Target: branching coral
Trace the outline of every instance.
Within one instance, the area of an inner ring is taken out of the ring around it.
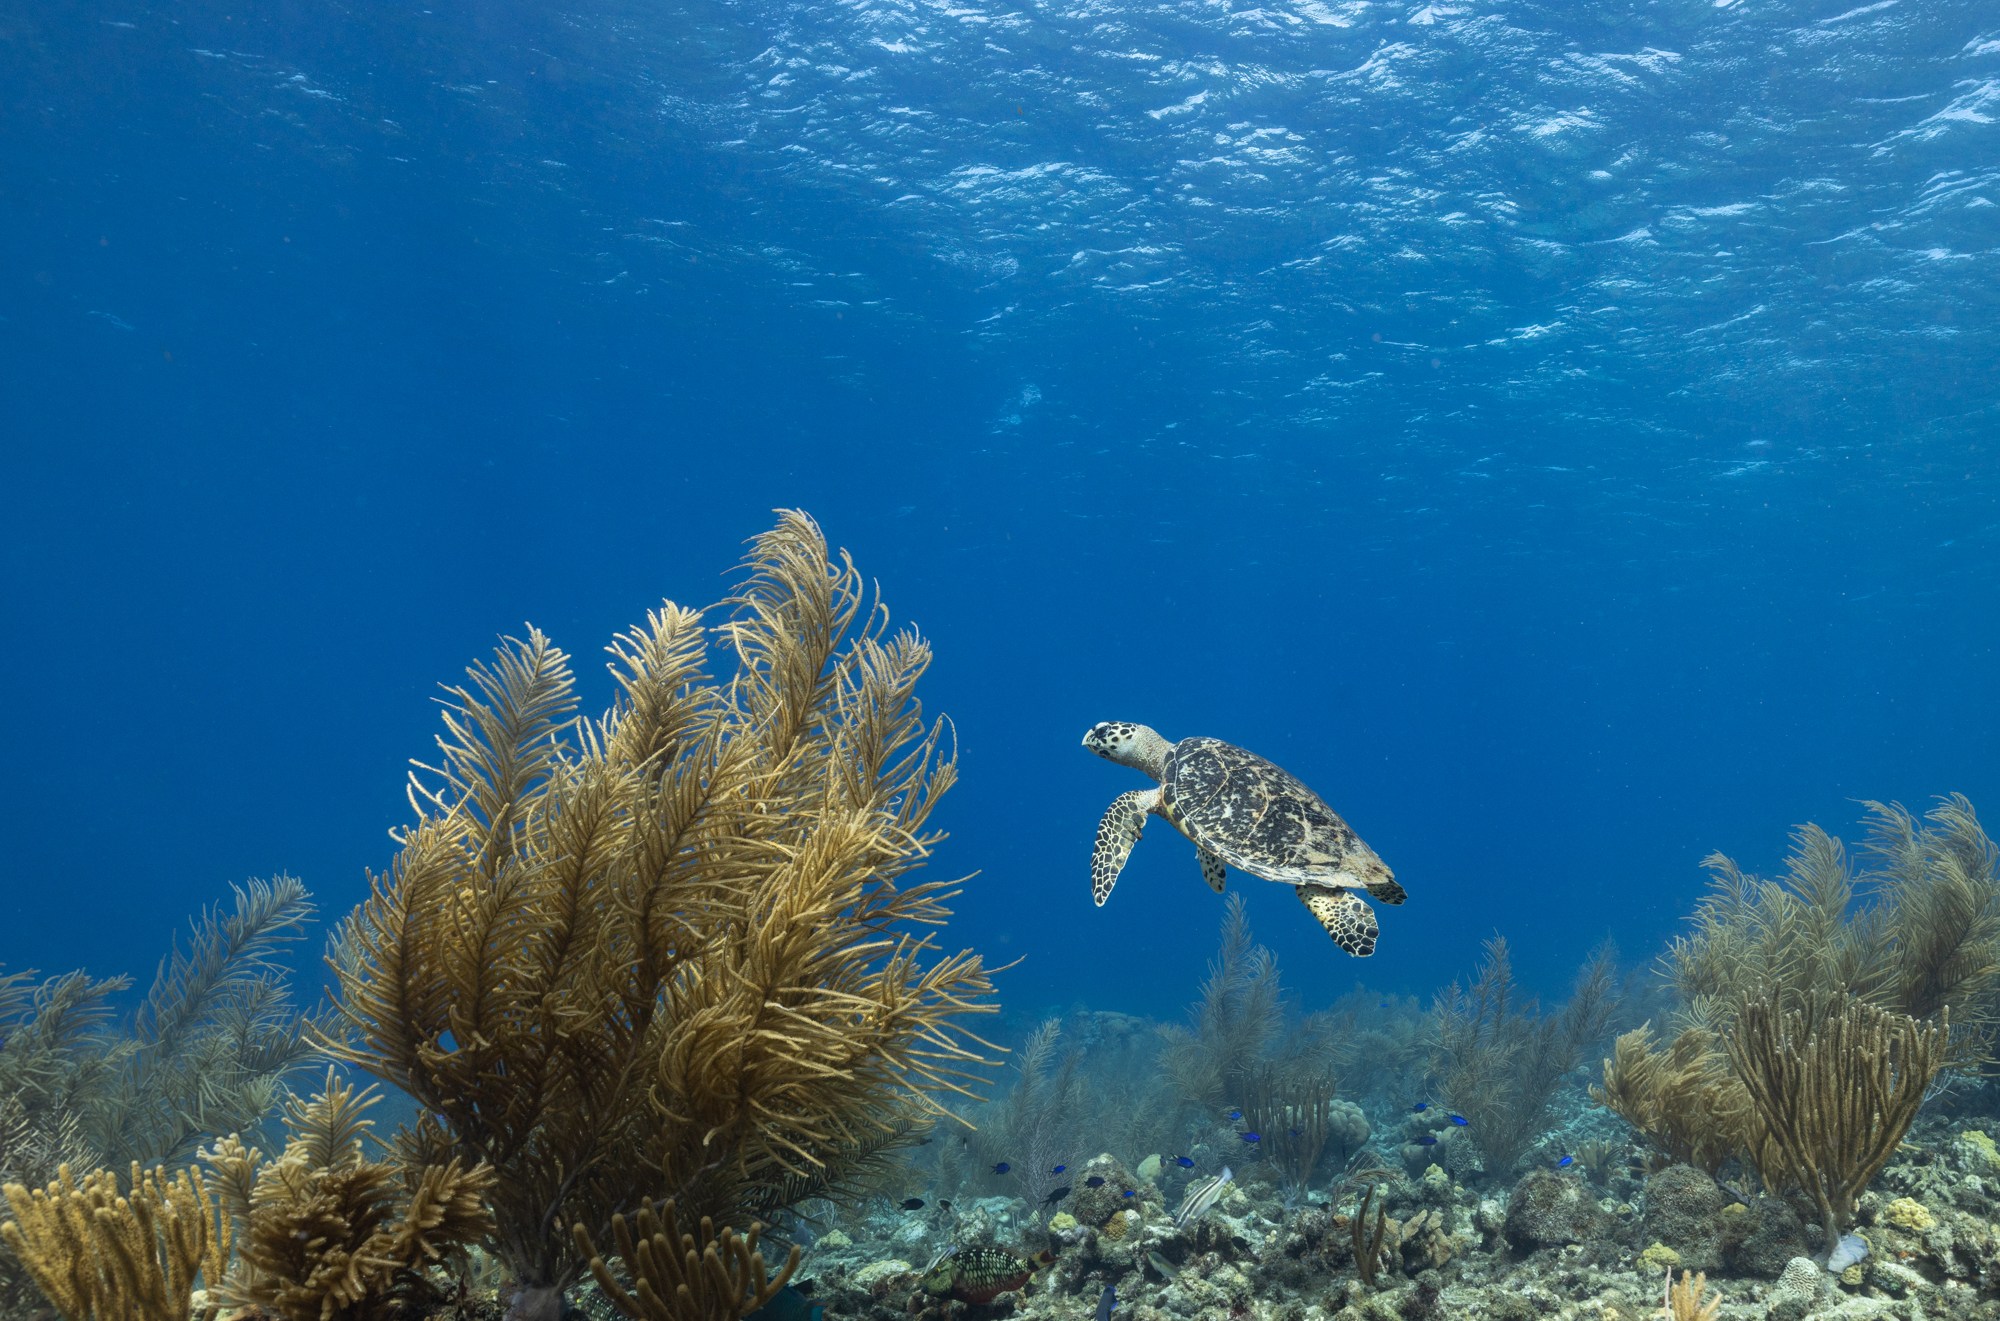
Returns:
[[[1829,1242],[1839,1238],[1863,1190],[1897,1148],[1945,1059],[1949,1033],[1948,1012],[1939,1024],[1924,1024],[1850,998],[1817,1001],[1797,1010],[1756,1002],[1745,1005],[1728,1040],[1730,1059],[1757,1113],[1750,1156],[1769,1187],[1800,1192],[1815,1207]]]
[[[1660,1321],[1718,1321],[1723,1301],[1719,1295],[1713,1298],[1707,1298],[1707,1282],[1705,1274],[1697,1273],[1691,1276],[1684,1271],[1679,1282],[1675,1283],[1669,1268],[1663,1298],[1663,1306],[1652,1315]]]
[[[1707,859],[1712,888],[1693,916],[1691,932],[1673,942],[1665,968],[1695,1023],[1723,1030],[1744,1003],[1764,1001],[1792,1010],[1829,995],[1855,995],[1885,1010],[1929,1021],[1949,1006],[1960,1037],[1953,1044],[1954,1063],[1970,1062],[1986,1052],[2000,994],[2000,882],[1995,875],[1996,850],[1966,798],[1955,795],[1941,801],[1920,821],[1900,805],[1869,802],[1865,850],[1875,865],[1857,873],[1842,842],[1813,824],[1797,830],[1781,879],[1748,875],[1720,853]]]
[[[1649,1025],[1619,1036],[1612,1057],[1604,1061],[1604,1085],[1592,1088],[1593,1097],[1632,1124],[1669,1161],[1692,1165],[1713,1174],[1730,1159],[1750,1149],[1752,1112],[1749,1095],[1731,1070],[1728,1057],[1715,1034],[1697,1026],[1684,1029],[1665,1050],[1654,1049]]]
[[[169,1180],[161,1169],[143,1173],[135,1163],[124,1195],[110,1170],[96,1170],[76,1180],[66,1166],[46,1189],[33,1189],[9,1183],[3,1191],[16,1219],[0,1225],[0,1232],[50,1302],[67,1321],[181,1321],[188,1316],[196,1274],[211,1282],[220,1278],[229,1250],[228,1225],[220,1220],[199,1171],[183,1171]]]
[[[117,1166],[129,1161],[178,1163],[191,1158],[201,1142],[218,1133],[255,1130],[279,1103],[285,1083],[312,1055],[311,1020],[295,1010],[280,955],[298,937],[314,910],[304,885],[294,877],[281,875],[234,888],[233,906],[208,910],[196,921],[186,948],[171,949],[126,1037],[108,1045],[103,1077],[80,1096],[85,1132],[102,1160]]]
[[[613,1213],[672,1196],[686,1214],[739,1224],[794,1200],[840,1189],[862,1163],[909,1136],[938,1109],[933,1092],[967,1090],[984,1044],[958,1026],[991,989],[981,960],[967,952],[940,958],[924,929],[946,919],[950,883],[911,879],[940,836],[925,823],[955,775],[942,722],[927,723],[913,694],[930,649],[913,631],[894,632],[845,555],[835,562],[811,520],[792,512],[751,546],[745,582],[711,632],[700,612],[668,604],[611,648],[619,701],[601,721],[580,720],[568,658],[535,630],[449,692],[440,767],[412,783],[417,821],[400,833],[400,852],[336,940],[337,1003],[349,1027],[338,1053],[415,1096],[430,1114],[411,1144],[493,1167],[496,1250],[527,1294],[546,1300],[584,1271],[571,1226],[602,1242]],[[712,638],[735,668],[718,682],[703,670]]]
[[[282,1155],[270,1161],[232,1135],[203,1154],[213,1167],[219,1198],[237,1225],[238,1260],[218,1292],[233,1304],[254,1306],[285,1321],[375,1321],[399,1314],[434,1292],[423,1271],[490,1233],[494,1220],[482,1201],[492,1185],[491,1171],[454,1160],[442,1165],[401,1166],[367,1159],[363,1147],[372,1124],[365,1113],[380,1097],[339,1082],[330,1071],[323,1091],[310,1101],[293,1100],[287,1112],[288,1141]]]
[[[982,1108],[974,1140],[981,1160],[989,1166],[1004,1160],[1012,1165],[1006,1181],[1031,1206],[1040,1206],[1044,1197],[1065,1180],[1053,1171],[1070,1156],[1089,1097],[1077,1050],[1066,1048],[1060,1019],[1051,1018],[1036,1026],[1015,1055],[1016,1079],[1005,1095]]]
[[[1510,954],[1503,937],[1487,943],[1487,955],[1478,978],[1465,987],[1455,983],[1438,996],[1431,1007],[1436,1030],[1433,1066],[1440,1096],[1470,1121],[1468,1130],[1493,1174],[1507,1174],[1544,1129],[1550,1101],[1561,1078],[1579,1065],[1605,1033],[1616,1009],[1617,982],[1614,952],[1607,946],[1597,950],[1578,975],[1569,1002],[1556,1014],[1542,1014],[1538,1003],[1523,995],[1512,979]]]
[[[1343,1162],[1368,1139],[1368,1123],[1357,1106],[1337,1100],[1336,1080],[1329,1074],[1283,1068],[1267,1064],[1252,1071],[1243,1079],[1241,1109],[1247,1130],[1261,1134],[1260,1147],[1290,1197],[1299,1199],[1330,1147],[1337,1161]]]
[[[699,1237],[680,1228],[673,1200],[668,1200],[657,1214],[650,1208],[639,1209],[635,1233],[623,1215],[613,1216],[612,1228],[619,1264],[631,1288],[612,1271],[581,1224],[575,1227],[576,1244],[601,1290],[619,1311],[634,1321],[734,1321],[772,1301],[799,1265],[800,1249],[794,1245],[775,1277],[758,1250],[761,1227],[755,1227],[744,1237],[725,1227],[719,1233],[710,1219],[701,1220]]]
[[[1253,941],[1242,895],[1232,893],[1227,898],[1219,948],[1186,1027],[1175,1025],[1162,1030],[1166,1044],[1160,1058],[1166,1074],[1185,1105],[1211,1114],[1228,1102],[1239,1079],[1258,1066],[1283,1029],[1284,1017],[1280,980],[1274,954]]]

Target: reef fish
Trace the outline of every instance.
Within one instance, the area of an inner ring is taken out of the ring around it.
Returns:
[[[743,1321],[823,1321],[825,1310],[824,1304],[813,1301],[795,1287],[787,1285],[766,1305],[746,1315]]]
[[[1468,1126],[1470,1121],[1464,1117],[1456,1113],[1452,1113],[1448,1115],[1449,1122],[1456,1126]]]
[[[1177,1227],[1183,1227],[1199,1219],[1221,1198],[1232,1178],[1232,1171],[1226,1166],[1220,1174],[1191,1185],[1174,1218]]]
[[[1115,1286],[1107,1285],[1102,1292],[1095,1314],[1095,1321],[1110,1321],[1116,1302]]]
[[[1244,1132],[1239,1135],[1244,1142],[1250,1144],[1255,1144],[1261,1141],[1261,1135],[1255,1132]]]
[[[1093,1175],[1085,1180],[1085,1187],[1093,1189],[1104,1186],[1106,1180],[1103,1176]]]
[[[1161,1276],[1171,1282],[1179,1279],[1180,1270],[1162,1254],[1156,1250],[1147,1252],[1147,1261]]]
[[[1182,1168],[1190,1169],[1194,1168],[1196,1162],[1192,1159],[1184,1155],[1176,1155],[1173,1159],[1173,1163]]]
[[[1053,1205],[1068,1195],[1072,1190],[1071,1185],[1065,1185],[1055,1189],[1043,1199],[1045,1205]]]
[[[1008,1173],[1011,1168],[1010,1164],[1004,1161],[995,1164],[992,1168],[992,1173],[998,1175]]]
[[[1045,1250],[1028,1259],[1001,1248],[981,1245],[960,1247],[949,1250],[936,1261],[926,1273],[923,1282],[924,1291],[937,1295],[949,1295],[963,1302],[978,1305],[989,1303],[1001,1293],[1024,1288],[1036,1273],[1055,1259]]]
[[[903,1210],[910,1211],[914,1211],[923,1209],[925,1205],[924,1199],[914,1198],[905,1199],[901,1204]]]

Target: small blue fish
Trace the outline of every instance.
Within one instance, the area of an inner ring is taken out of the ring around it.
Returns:
[[[1569,1168],[1574,1162],[1574,1157],[1570,1155],[1564,1155],[1556,1164],[1558,1168]]]
[[[1003,1161],[995,1164],[992,1168],[993,1174],[1005,1174],[1010,1172],[1011,1167],[1009,1163]]]
[[[1242,1112],[1237,1109],[1233,1109],[1228,1112],[1227,1117],[1231,1122],[1239,1122],[1242,1118]]]
[[[1085,1187],[1094,1189],[1102,1186],[1106,1183],[1106,1179],[1102,1176],[1096,1176],[1094,1175],[1085,1180]]]
[[[1104,1289],[1095,1313],[1095,1321],[1110,1321],[1116,1302],[1116,1288],[1108,1284]]]
[[[1379,1002],[1378,1007],[1385,1009],[1391,1007],[1391,1002],[1386,1000]]]
[[[1123,1191],[1122,1196],[1126,1198],[1133,1198],[1136,1194],[1134,1189],[1127,1189]]]
[[[1455,1113],[1448,1114],[1449,1121],[1454,1125],[1463,1127],[1469,1125],[1469,1120],[1462,1116]]]
[[[1065,1164],[1057,1164],[1051,1169],[1051,1174],[1055,1175],[1059,1175],[1065,1172],[1067,1168]]]
[[[1412,1112],[1425,1112],[1429,1107],[1429,1102],[1419,1101],[1412,1106]]]
[[[1433,1146],[1437,1144],[1438,1140],[1434,1135],[1427,1134],[1416,1139],[1416,1145],[1425,1146]]]
[[[1302,1131],[1299,1127],[1294,1127],[1289,1130],[1289,1135],[1294,1138],[1302,1137]]]
[[[1173,1162],[1182,1168],[1190,1169],[1194,1168],[1196,1162],[1192,1159],[1183,1155],[1178,1155],[1173,1158]]]
[[[1254,1144],[1261,1141],[1261,1135],[1254,1132],[1244,1132],[1239,1135],[1242,1140],[1247,1143]]]

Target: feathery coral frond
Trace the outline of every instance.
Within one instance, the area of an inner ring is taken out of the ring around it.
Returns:
[[[832,556],[812,520],[791,511],[752,543],[740,587],[712,613],[666,604],[610,647],[619,699],[600,720],[578,720],[566,658],[539,631],[507,643],[447,704],[442,768],[412,791],[418,819],[398,836],[400,852],[334,941],[342,1057],[412,1093],[429,1111],[422,1144],[494,1169],[495,1250],[527,1288],[562,1289],[583,1271],[573,1224],[602,1240],[613,1214],[668,1195],[691,1214],[731,1222],[779,1207],[788,1191],[839,1190],[939,1111],[938,1094],[966,1091],[984,1062],[984,1044],[959,1024],[991,991],[983,964],[972,954],[943,955],[924,932],[947,918],[952,883],[915,878],[939,838],[927,818],[955,776],[944,723],[926,718],[913,694],[930,652],[914,631],[895,632],[846,555]],[[706,673],[711,641],[733,665],[717,680]]]

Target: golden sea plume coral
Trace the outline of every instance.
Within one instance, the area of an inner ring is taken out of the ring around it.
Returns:
[[[210,1283],[220,1279],[229,1253],[229,1235],[198,1170],[183,1170],[169,1179],[162,1170],[143,1171],[134,1163],[126,1192],[121,1196],[115,1174],[100,1168],[77,1180],[66,1165],[55,1182],[40,1190],[9,1183],[3,1191],[16,1219],[0,1224],[0,1232],[52,1305],[68,1321],[186,1321],[197,1274]]]
[[[1700,1272],[1693,1275],[1683,1272],[1679,1282],[1675,1283],[1669,1268],[1663,1306],[1652,1315],[1660,1321],[1715,1321],[1719,1317],[1723,1299],[1719,1296],[1708,1299],[1706,1275]]]
[[[892,630],[886,610],[804,514],[790,513],[752,543],[740,589],[710,614],[668,603],[609,648],[619,697],[602,719],[581,719],[568,658],[537,630],[509,642],[447,697],[439,766],[412,780],[415,822],[399,832],[397,857],[338,935],[332,960],[346,1029],[336,1053],[414,1096],[426,1110],[410,1145],[493,1167],[494,1248],[525,1296],[549,1300],[583,1273],[572,1224],[602,1241],[613,1214],[672,1196],[686,1215],[739,1224],[803,1197],[830,1194],[941,1111],[933,1093],[965,1090],[986,1046],[959,1026],[991,990],[983,963],[970,952],[941,956],[926,929],[946,920],[952,883],[913,878],[940,836],[926,821],[956,774],[943,721],[927,720],[913,693],[931,652],[914,630]],[[727,673],[709,676],[712,648]]]
[[[632,1281],[629,1289],[611,1270],[582,1224],[574,1226],[575,1243],[604,1295],[626,1316],[636,1321],[734,1321],[772,1301],[799,1265],[800,1249],[794,1245],[775,1277],[758,1250],[761,1227],[754,1225],[747,1236],[716,1227],[706,1216],[699,1223],[699,1236],[681,1229],[675,1204],[670,1198],[657,1211],[643,1206],[636,1216],[636,1232],[623,1215],[612,1216],[612,1233],[622,1272]]]
[[[1792,1010],[1829,996],[1852,995],[1886,1010],[1929,1022],[1949,1007],[1956,1029],[1951,1062],[1956,1067],[1982,1061],[2000,1018],[2000,854],[1965,797],[1952,794],[1919,818],[1897,803],[1866,802],[1866,834],[1861,850],[1867,865],[1857,868],[1843,842],[1814,824],[1798,828],[1781,877],[1770,879],[1748,874],[1721,853],[1706,859],[1712,886],[1693,916],[1690,932],[1675,940],[1663,963],[1693,1023],[1725,1031],[1742,1004],[1767,1001]]]
[[[1663,1050],[1654,1048],[1650,1024],[1619,1036],[1612,1057],[1603,1061],[1603,1085],[1590,1088],[1593,1097],[1632,1124],[1667,1159],[1716,1173],[1727,1160],[1744,1152],[1751,1143],[1749,1127],[1752,1113],[1749,1095],[1730,1068],[1729,1058],[1715,1034],[1697,1026],[1685,1029]]]
[[[373,1123],[365,1115],[380,1097],[341,1082],[330,1072],[322,1093],[308,1101],[293,1099],[287,1110],[288,1139],[284,1152],[272,1161],[231,1135],[203,1154],[214,1168],[219,1198],[239,1225],[237,1262],[217,1291],[232,1304],[253,1305],[283,1321],[376,1321],[429,1298],[433,1289],[423,1270],[484,1237],[494,1225],[483,1199],[493,1183],[490,1170],[453,1160],[444,1164],[407,1166],[367,1159],[363,1146]]]

